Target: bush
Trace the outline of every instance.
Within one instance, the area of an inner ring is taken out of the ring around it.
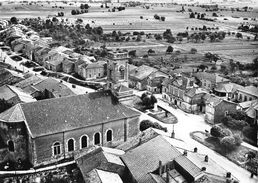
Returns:
[[[232,130],[226,129],[222,129],[222,134],[221,132],[222,137],[231,136],[234,134],[230,131]]]
[[[197,53],[197,49],[195,48],[191,48],[190,52],[193,54]]]
[[[240,146],[242,142],[242,139],[239,134],[237,134],[233,135],[233,136],[235,140],[235,144],[236,146]]]
[[[155,122],[155,123],[152,122],[148,120],[143,120],[142,122],[141,120],[140,127],[140,131],[143,131],[149,128],[154,128],[162,130],[166,132],[167,132],[167,128],[165,127],[163,127],[159,124]]]
[[[225,136],[227,137],[223,137],[220,141],[220,144],[223,145],[221,146],[227,150],[233,150],[235,147],[235,138],[232,136]]]
[[[243,120],[239,120],[231,119],[233,120],[228,120],[227,125],[229,127],[233,129],[242,130],[243,128],[243,127],[247,126],[247,122],[246,122]]]
[[[214,126],[210,129],[210,134],[215,137],[221,137],[221,136],[223,129],[220,127],[216,125]]]

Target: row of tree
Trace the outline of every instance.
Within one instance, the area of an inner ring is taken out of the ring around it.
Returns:
[[[77,9],[75,10],[71,10],[71,15],[76,15],[86,13],[88,13],[88,9],[80,9],[82,10]]]

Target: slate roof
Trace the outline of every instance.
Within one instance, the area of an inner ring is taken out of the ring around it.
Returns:
[[[157,69],[146,65],[143,65],[135,69],[130,71],[129,76],[132,78],[140,81],[146,78],[152,73],[158,71]]]
[[[43,100],[35,102],[19,104],[20,106],[19,110],[15,111],[20,118],[19,121],[25,121],[33,138],[46,135],[53,134],[85,127],[89,126],[108,122],[114,120],[124,119],[125,118],[139,116],[140,113],[121,104],[115,99],[110,90],[97,92],[81,95],[65,97]],[[17,106],[17,105],[0,114],[0,121],[11,122],[12,120],[6,114],[12,113]]]
[[[128,168],[135,180],[139,183],[146,183],[150,181],[151,180],[153,180],[150,174],[148,174],[158,169],[159,165],[159,161],[162,161],[162,164],[165,164],[169,162],[182,154],[179,151],[163,138],[160,136],[158,136],[141,145],[132,150],[127,151],[126,154],[122,156],[122,159],[125,164]]]

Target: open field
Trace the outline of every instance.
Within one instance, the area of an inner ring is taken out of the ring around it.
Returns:
[[[254,8],[253,12],[237,12],[225,11],[215,12],[219,15],[217,22],[212,22],[196,19],[189,19],[189,12],[182,13],[176,12],[182,9],[182,6],[176,5],[169,5],[165,7],[157,6],[151,6],[149,10],[141,7],[127,7],[124,11],[116,12],[108,12],[108,9],[104,8],[100,8],[101,3],[90,4],[89,13],[77,15],[71,15],[71,9],[79,9],[80,3],[74,3],[71,5],[60,2],[51,2],[50,4],[44,3],[37,3],[36,5],[8,4],[4,4],[0,9],[0,19],[10,19],[10,17],[15,16],[20,19],[25,18],[39,17],[43,18],[55,16],[59,12],[63,11],[65,15],[62,19],[68,18],[68,22],[73,23],[77,18],[81,18],[84,24],[89,24],[94,27],[97,26],[101,26],[106,33],[114,30],[123,32],[142,31],[146,33],[161,33],[170,28],[174,36],[179,32],[185,32],[187,27],[191,28],[207,26],[213,28],[219,27],[219,31],[223,30],[224,31],[238,32],[237,28],[241,22],[247,22],[242,19],[244,18],[248,18],[250,23],[258,23],[258,20],[254,21],[249,20],[252,18],[258,19],[258,8]],[[245,40],[247,36],[253,37],[254,36],[243,32],[243,40],[238,40],[233,36],[226,36],[225,40],[219,42],[211,43],[207,40],[203,43],[187,43],[185,39],[182,44],[178,43],[172,44],[175,49],[188,51],[192,48],[196,48],[201,53],[209,52],[217,53],[227,58],[231,58],[241,62],[251,62],[254,58],[258,56],[258,47],[257,42],[249,41]],[[129,50],[134,50],[135,48],[140,56],[144,55],[150,48],[155,50],[158,53],[164,53],[169,44],[163,40],[159,41],[152,39],[145,42],[120,42],[106,43],[106,46],[110,48],[125,48]],[[205,12],[205,9],[198,7],[192,7],[184,6],[186,11],[190,8],[195,12],[206,13],[206,17],[212,17],[212,12]],[[165,22],[153,19],[154,14],[167,17],[166,18]],[[52,6],[61,6],[65,9],[56,8],[52,8]],[[109,4],[111,10],[113,6],[118,6],[118,4]],[[189,30],[189,35],[195,31]],[[239,7],[246,5],[244,4],[239,4]],[[224,18],[228,18],[228,20],[224,20]],[[140,16],[144,17],[141,20]],[[98,43],[96,46],[100,46]]]

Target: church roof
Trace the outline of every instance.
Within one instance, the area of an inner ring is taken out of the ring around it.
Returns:
[[[46,135],[53,134],[76,129],[107,122],[126,118],[130,117],[139,116],[140,113],[121,104],[117,102],[110,90],[97,92],[81,95],[65,97],[50,99],[34,102],[29,103],[19,104],[0,114],[0,121],[9,122],[25,121],[25,122],[28,127],[32,137],[37,137]]]

